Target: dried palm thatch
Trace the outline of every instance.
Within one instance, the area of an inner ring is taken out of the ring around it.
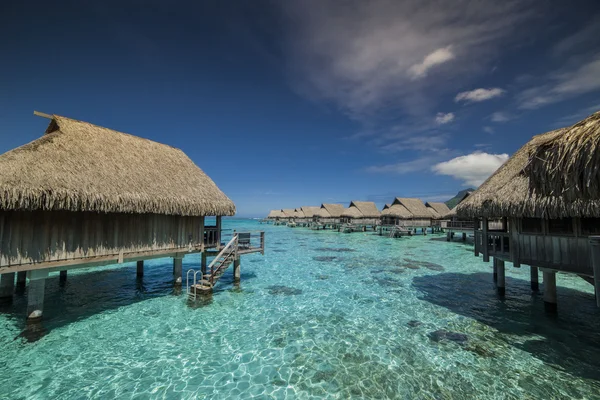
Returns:
[[[295,213],[295,210],[293,209],[282,209],[281,211],[283,215],[283,218],[293,218]]]
[[[534,137],[520,149],[473,193],[457,206],[457,214],[461,217],[536,217],[541,218],[600,217],[600,149],[597,145],[600,141],[600,113],[598,112],[569,128],[563,128]]]
[[[451,211],[447,205],[445,203],[441,202],[426,202],[425,205],[430,211],[436,220],[442,218]]]
[[[341,216],[347,218],[362,218],[364,217],[360,211],[357,207],[351,205],[351,206],[347,208],[343,211]]]
[[[301,208],[296,208],[294,211],[294,215],[293,213],[294,218],[305,218],[304,212],[303,212]]]
[[[337,218],[341,217],[342,214],[345,209],[343,205],[339,204],[329,203],[324,203],[321,205],[321,209],[325,209],[329,214],[331,218]]]
[[[374,202],[356,201],[352,201],[350,204],[349,209],[356,208],[360,213],[362,218],[379,218],[381,214]]]
[[[80,121],[54,115],[45,135],[34,141],[0,155],[0,210],[55,210],[130,213],[147,213],[190,216],[213,215],[235,215],[235,205],[198,166],[180,150],[163,144]]]
[[[385,210],[391,207],[391,204],[385,204],[382,210]]]
[[[394,203],[393,201],[392,206],[395,204],[400,204],[404,206],[413,216],[413,218],[426,218],[424,219],[433,218],[430,212],[425,205],[420,199],[414,198],[395,198]]]
[[[321,207],[314,215],[320,218],[332,218],[331,214],[327,210],[326,208]]]
[[[318,210],[319,212],[320,207],[314,206],[303,206],[305,207],[301,207],[301,209],[303,213],[306,218],[313,218],[313,217]]]
[[[397,218],[402,219],[412,219],[413,215],[406,207],[401,204],[394,203],[388,208],[383,210],[381,214],[384,216]]]
[[[285,217],[281,210],[271,210],[268,215],[267,218],[268,219],[272,219]]]
[[[568,129],[562,134],[549,138],[531,151],[528,163],[524,169],[524,173],[530,177],[529,183],[531,191],[548,196],[558,196],[567,201],[590,200],[600,200],[600,112],[597,112]]]

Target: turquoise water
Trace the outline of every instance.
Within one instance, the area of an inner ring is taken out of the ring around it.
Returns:
[[[182,295],[173,294],[171,259],[147,261],[144,279],[137,281],[134,264],[70,272],[66,286],[60,287],[57,275],[46,284],[45,337],[30,343],[22,336],[26,297],[21,295],[0,314],[0,398],[28,399],[113,398],[386,398],[449,399],[489,398],[500,399],[600,398],[600,312],[595,308],[592,286],[577,277],[559,275],[559,313],[555,318],[544,313],[541,295],[530,293],[527,268],[507,268],[507,295],[503,301],[495,295],[490,266],[474,256],[470,246],[433,236],[392,239],[367,233],[342,234],[335,232],[261,225],[253,221],[229,220],[225,226],[267,230],[267,253],[242,257],[242,286],[234,288],[231,268],[222,279],[211,299],[191,307]],[[198,255],[184,258],[184,270],[199,266]]]

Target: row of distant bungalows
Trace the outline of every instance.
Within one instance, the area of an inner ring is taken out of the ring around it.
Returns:
[[[352,201],[347,208],[340,204],[323,203],[320,207],[312,207],[308,206],[292,209],[271,210],[266,218],[277,224],[288,223],[292,225],[309,226],[319,224],[325,227],[335,228],[342,224],[349,224],[367,227],[386,226],[427,227],[436,226],[449,215],[451,211],[445,203],[431,202],[423,203],[420,199],[412,198],[395,198],[391,204],[386,204],[380,212],[374,202],[362,201]]]

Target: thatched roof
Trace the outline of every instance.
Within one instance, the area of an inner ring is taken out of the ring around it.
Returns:
[[[449,208],[445,203],[441,202],[426,202],[425,205],[432,213],[436,219],[442,218],[446,216],[451,210]]]
[[[449,211],[449,212],[444,215],[443,214],[443,218],[452,218],[456,216],[457,216],[457,211],[458,205],[473,193],[472,191],[468,191],[463,194],[463,195],[456,206]]]
[[[332,217],[330,213],[328,212],[326,208],[321,207],[315,214],[317,217],[322,218],[330,218]]]
[[[235,205],[195,163],[178,149],[146,139],[76,120],[54,115],[45,133],[41,138],[0,155],[0,210],[54,210],[181,215],[235,215]]]
[[[341,217],[342,214],[345,209],[343,205],[339,204],[328,203],[324,203],[321,205],[321,209],[326,209],[326,210],[329,214],[329,216],[333,218],[337,218]]]
[[[363,216],[358,208],[354,206],[350,206],[350,207],[344,209],[341,216],[343,217],[352,218],[363,218]]]
[[[320,207],[316,206],[303,206],[305,207],[301,207],[302,212],[303,212],[305,217],[308,218],[313,218],[314,214],[319,211]]]
[[[285,217],[281,210],[271,210],[268,215],[267,218],[280,218]]]
[[[385,216],[393,217],[403,219],[412,219],[413,215],[410,213],[406,207],[400,204],[393,204],[388,208],[387,208],[382,211],[382,215]]]
[[[385,204],[382,210],[385,210],[391,207],[391,204]]]
[[[413,216],[413,218],[433,218],[430,212],[425,205],[420,199],[414,198],[396,198],[392,204],[392,205],[396,204],[400,204],[404,206]]]
[[[346,217],[357,218],[379,218],[381,214],[374,202],[352,201],[347,209],[343,211],[342,216]],[[358,211],[358,214],[355,212]]]
[[[305,218],[304,212],[303,212],[301,208],[296,208],[294,211],[294,215],[293,213],[294,218]]]
[[[280,211],[282,211],[284,218],[293,218],[294,216],[295,210],[293,209],[283,209]]]
[[[600,217],[600,111],[569,128],[560,129],[536,136],[522,147],[474,192],[456,207],[458,215],[464,217],[501,217],[505,216],[558,218],[575,217]]]

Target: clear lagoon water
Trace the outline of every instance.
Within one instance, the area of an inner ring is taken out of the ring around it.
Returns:
[[[600,399],[600,313],[595,307],[592,286],[575,276],[558,276],[559,315],[545,314],[542,297],[529,289],[529,268],[516,269],[508,264],[506,298],[497,298],[492,280],[491,265],[473,256],[472,247],[459,242],[449,243],[440,235],[392,239],[368,233],[350,234],[266,225],[247,220],[226,220],[225,227],[267,230],[267,253],[243,256],[241,286],[234,288],[231,268],[219,283],[211,299],[191,307],[184,294],[173,292],[171,259],[147,261],[143,279],[137,280],[135,263],[69,272],[67,284],[60,287],[57,274],[46,283],[45,336],[31,343],[23,336],[26,295],[17,295],[12,306],[0,309],[0,399],[156,398],[257,398],[544,399]],[[185,257],[183,270],[199,267],[199,255]]]

